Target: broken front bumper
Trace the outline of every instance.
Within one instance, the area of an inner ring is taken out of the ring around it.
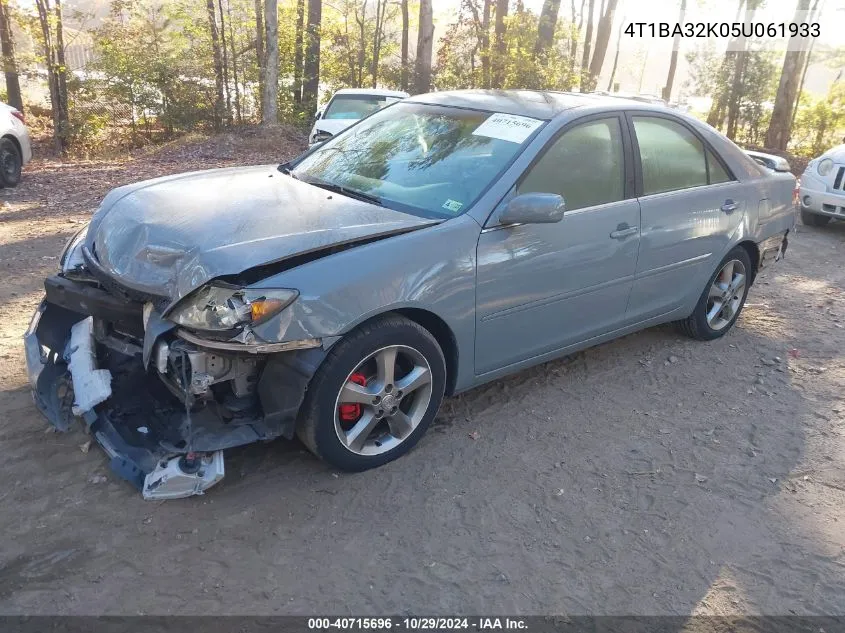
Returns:
[[[93,437],[109,456],[112,470],[139,488],[145,499],[172,499],[201,493],[221,480],[225,474],[222,450],[203,455],[190,455],[190,461],[150,442],[130,443],[118,430],[106,414],[96,411],[96,406],[108,400],[112,394],[112,375],[109,369],[99,369],[91,316],[80,320],[70,327],[70,336],[61,355],[44,346],[38,338],[38,331],[44,315],[57,308],[43,300],[35,313],[24,337],[28,374],[37,406],[58,430],[67,431],[75,416],[81,416]],[[141,427],[137,431],[148,435],[149,429]]]
[[[172,498],[200,493],[224,477],[222,449],[281,436],[292,437],[296,416],[308,382],[325,353],[318,347],[265,355],[250,349],[242,353],[202,348],[203,340],[187,341],[154,312],[145,329],[142,303],[116,297],[99,288],[60,277],[51,277],[45,281],[46,297],[38,307],[24,337],[28,373],[37,406],[58,430],[67,431],[78,416],[109,456],[112,470],[140,489],[150,499]]]

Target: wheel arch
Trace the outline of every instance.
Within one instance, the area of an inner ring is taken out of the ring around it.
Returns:
[[[759,268],[760,254],[758,246],[753,240],[743,240],[736,245],[744,249],[747,253],[751,262],[751,284],[753,284]]]
[[[423,307],[394,307],[369,316],[356,324],[345,333],[391,314],[398,314],[416,323],[427,330],[435,338],[443,353],[446,365],[446,384],[445,395],[449,396],[454,393],[458,375],[459,360],[457,339],[452,329],[441,316]]]

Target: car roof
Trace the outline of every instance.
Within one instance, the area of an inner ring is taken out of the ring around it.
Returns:
[[[374,89],[360,88],[346,88],[335,91],[334,95],[362,95],[385,96],[390,96],[404,98],[409,96],[407,92],[393,90],[372,88]]]
[[[640,109],[645,104],[641,101],[637,101],[616,96],[591,93],[574,93],[550,91],[520,90],[491,90],[475,89],[437,92],[414,96],[408,100],[415,102],[471,108],[508,114],[519,115],[546,120],[551,120],[563,112],[580,107],[588,106],[600,109],[605,106],[609,109],[618,109],[622,106]]]

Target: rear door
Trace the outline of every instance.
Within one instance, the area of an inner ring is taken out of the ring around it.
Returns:
[[[670,312],[683,304],[693,292],[697,297],[703,287],[703,278],[713,271],[729,245],[731,237],[739,226],[748,205],[743,186],[708,144],[685,122],[669,114],[635,111],[627,113],[633,137],[641,215],[640,254],[628,309],[630,321],[638,322]]]
[[[608,113],[575,121],[552,140],[525,173],[513,193],[554,193],[563,196],[567,207],[563,219],[555,224],[498,226],[495,213],[480,236],[477,249],[476,374],[482,374],[560,349],[618,327],[623,320],[636,265],[639,236],[639,206],[634,196],[630,146],[623,115]]]

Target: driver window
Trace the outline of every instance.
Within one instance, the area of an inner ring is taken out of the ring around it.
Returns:
[[[531,167],[517,188],[517,194],[538,192],[560,194],[564,199],[567,211],[624,200],[624,163],[620,124],[617,116],[588,122],[571,129],[552,142],[540,159]]]

